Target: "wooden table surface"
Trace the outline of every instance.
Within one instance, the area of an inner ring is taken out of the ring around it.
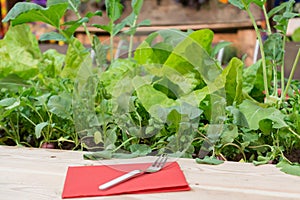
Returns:
[[[249,163],[244,163],[226,162],[223,164],[215,166],[211,165],[197,164],[193,159],[178,159],[177,161],[182,169],[191,188],[192,191],[133,195],[122,195],[106,197],[78,198],[76,199],[95,200],[104,200],[108,199],[125,200],[180,200],[184,199],[189,200],[242,200],[271,200],[300,199],[300,177],[289,175],[283,173],[273,165],[255,166]],[[61,199],[61,195],[68,166],[99,165],[100,161],[83,160],[83,152],[27,148],[0,146],[0,200],[52,200]]]

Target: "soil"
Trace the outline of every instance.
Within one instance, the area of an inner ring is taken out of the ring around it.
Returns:
[[[300,163],[300,149],[295,149],[290,152],[291,153],[285,154],[286,158],[292,162],[295,162]]]

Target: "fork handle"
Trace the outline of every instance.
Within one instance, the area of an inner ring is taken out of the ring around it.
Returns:
[[[138,175],[140,175],[144,173],[142,170],[134,170],[132,171],[131,171],[121,176],[114,179],[99,186],[100,191],[101,190],[104,190],[109,188],[115,185],[130,179]]]

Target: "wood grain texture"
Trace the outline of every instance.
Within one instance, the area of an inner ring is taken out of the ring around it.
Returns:
[[[162,200],[176,200],[187,199],[192,200],[196,199],[207,200],[238,200],[242,199],[247,200],[273,200],[300,199],[300,177],[285,174],[281,172],[273,165],[265,165],[256,167],[249,163],[245,163],[225,162],[224,164],[216,166],[197,164],[193,159],[179,159],[177,161],[180,165],[192,190],[185,192],[162,193],[156,194],[130,195],[123,195],[107,197],[89,198],[80,198],[87,200],[91,199],[96,200],[100,199],[145,200],[155,199]],[[103,161],[96,161],[84,160],[82,156],[83,152],[40,149],[0,146],[0,157],[1,161],[0,168],[0,199],[11,200],[21,200],[25,199],[36,200],[52,200],[61,199],[61,195],[68,166],[98,165],[115,163],[117,160]]]
[[[161,0],[160,6],[156,0],[144,0],[144,2],[138,20],[140,22],[146,19],[150,20],[152,26],[167,25],[186,25],[203,24],[226,23],[237,23],[250,22],[249,18],[246,12],[237,8],[230,4],[223,4],[218,1],[208,1],[204,4],[198,10],[194,5],[184,6],[176,0]],[[84,16],[88,11],[94,12],[102,8],[97,7],[97,4],[93,3],[90,0],[89,2],[80,6],[81,16]],[[107,24],[109,20],[106,14],[104,9],[102,17],[94,17],[90,19],[88,25],[95,24]],[[123,14],[120,19],[123,19],[131,13],[131,0],[125,0],[125,5]],[[261,20],[262,18],[261,10],[255,6],[251,4],[251,9],[256,20]],[[72,20],[76,20],[77,16],[73,12],[69,12],[66,17],[66,21]]]

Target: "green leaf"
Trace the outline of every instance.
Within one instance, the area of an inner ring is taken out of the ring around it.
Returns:
[[[225,69],[223,70],[222,75],[225,79],[225,85],[226,97],[227,105],[232,105],[235,101],[235,103],[239,104],[242,102],[243,98],[242,88],[243,80],[242,74],[244,65],[242,61],[237,58],[233,58]]]
[[[145,1],[141,0],[132,0],[131,2],[131,6],[133,9],[133,11],[135,15],[139,15],[140,12],[143,5],[143,2]]]
[[[69,38],[71,38],[77,29],[79,27],[83,24],[88,22],[89,20],[90,19],[86,17],[82,17],[84,18],[81,18],[75,21],[70,21],[64,24],[64,25],[68,25],[63,31],[65,35]]]
[[[5,99],[1,99],[0,102],[0,106],[3,107],[7,107],[11,106],[17,102],[19,100],[15,98],[3,98]]]
[[[283,40],[282,35],[278,33],[273,33],[275,34],[271,34],[264,43],[263,47],[264,49],[266,58],[275,62],[279,65],[282,59],[282,55],[285,53],[282,50],[282,46]]]
[[[107,159],[111,159],[113,154],[112,151],[98,151],[100,152],[87,153],[86,152],[83,156],[84,159],[89,160],[96,160]]]
[[[40,68],[40,72],[47,77],[51,77],[53,78],[59,76],[60,76],[61,72],[63,69],[65,59],[65,55],[63,54],[61,54],[54,49],[49,49],[43,53],[43,59],[39,66]]]
[[[213,57],[215,57],[221,49],[226,48],[224,47],[231,45],[229,44],[233,44],[231,42],[223,41],[224,42],[220,42],[215,45],[212,50],[211,55]]]
[[[176,102],[173,100],[169,98],[163,93],[154,89],[151,85],[145,84],[144,85],[136,87],[136,90],[138,98],[139,98],[146,110],[150,110],[152,106],[159,105],[164,107],[168,107],[176,105]],[[138,81],[136,78],[134,81]]]
[[[262,8],[265,4],[267,0],[250,0],[250,2],[252,2],[258,6]]]
[[[121,17],[123,10],[123,6],[120,2],[120,0],[105,0],[105,4],[107,13],[107,15],[112,22],[116,21],[117,20]]]
[[[237,126],[233,125],[230,125],[228,124],[225,129],[222,133],[221,138],[221,143],[224,144],[231,143],[235,140],[234,139],[238,137],[238,135],[239,135]]]
[[[257,161],[253,161],[253,164],[256,166],[266,164],[272,159],[270,157],[260,156],[258,156]]]
[[[0,77],[5,77],[10,74],[14,74],[21,78],[26,79],[36,76],[38,72],[38,65],[42,56],[41,52],[39,48],[38,42],[35,37],[30,30],[29,26],[25,24],[13,27],[10,27],[3,40],[0,40],[0,68],[1,74],[0,72]]]
[[[99,28],[103,30],[108,32],[109,33],[113,32],[112,31],[112,27],[107,25],[93,24],[91,25],[94,27]]]
[[[263,90],[264,92],[264,84],[263,79],[264,81],[263,74],[262,61],[260,60],[248,67],[243,70],[243,91],[247,93],[253,98],[258,101],[262,102],[263,101],[265,96]],[[268,80],[271,80],[272,73],[271,70],[268,70],[267,74],[268,78]]]
[[[118,34],[126,25],[126,22],[123,21],[119,23],[114,26],[113,27],[112,35],[114,36]]]
[[[213,157],[206,156],[202,159],[198,158],[196,158],[196,162],[199,164],[205,164],[214,165],[218,165],[224,163],[224,161],[222,160],[218,160],[217,158]]]
[[[263,120],[268,119],[272,121],[272,128],[277,128],[277,129],[289,126],[285,123],[284,118],[285,117],[280,111],[273,107],[267,108],[263,108],[257,105],[251,101],[249,100],[245,100],[240,104],[239,108],[246,118],[248,122],[249,126],[250,129],[255,130],[259,129],[259,123]]]
[[[147,20],[144,20],[139,23],[138,22],[138,27],[143,26],[147,26],[151,25],[151,21],[149,19],[145,19]]]
[[[69,45],[68,48],[65,60],[65,65],[61,73],[62,78],[63,77],[70,78],[75,78],[77,75],[77,73],[81,66],[83,62],[89,60],[91,61],[90,57],[88,57],[89,54],[86,49],[80,41],[75,38],[70,42],[73,43]],[[89,67],[93,67],[92,66],[91,62]]]
[[[48,7],[58,4],[67,3],[68,5],[68,9],[70,9],[76,12],[78,9],[81,3],[81,1],[79,0],[47,0],[47,7]]]
[[[151,149],[148,145],[144,144],[133,144],[131,145],[130,146],[130,150],[131,152],[139,155],[140,156],[145,156],[150,153],[151,153],[152,150]]]
[[[44,128],[50,124],[47,122],[42,122],[38,124],[35,126],[35,135],[38,140],[41,136],[41,133],[43,129]]]
[[[33,22],[40,21],[58,28],[60,27],[60,21],[61,19],[64,15],[66,11],[68,4],[56,4],[46,8],[43,7],[33,3],[23,2],[18,2],[9,12],[3,20],[3,22],[7,22],[10,21],[13,26],[29,22]]]
[[[284,160],[281,161],[275,166],[278,167],[282,172],[293,175],[300,176],[300,164],[296,163],[295,164],[291,164]]]
[[[67,40],[64,36],[56,32],[47,32],[49,33],[45,33],[40,36],[39,40],[42,41],[50,41],[48,40],[61,41],[66,42]]]
[[[100,10],[98,10],[94,12],[90,12],[86,13],[85,17],[89,18],[90,20],[91,17],[98,16],[102,16],[102,11]]]
[[[72,97],[71,95],[66,93],[61,93],[63,94],[55,95],[51,96],[47,104],[49,111],[54,114],[64,119],[72,119]]]
[[[95,144],[100,144],[98,143],[103,142],[102,135],[100,131],[96,131],[94,134],[94,140]]]
[[[244,5],[242,0],[229,0],[229,4],[230,3],[235,6],[242,10],[245,10],[246,9]]]

